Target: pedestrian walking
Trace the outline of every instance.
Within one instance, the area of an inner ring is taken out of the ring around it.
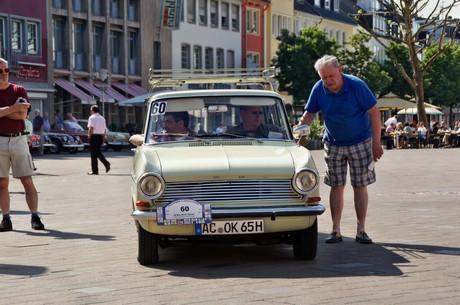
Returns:
[[[370,244],[372,240],[365,231],[365,223],[368,205],[368,198],[367,185],[374,183],[376,180],[374,164],[383,156],[383,149],[380,142],[380,134],[381,130],[380,117],[376,99],[374,95],[363,81],[357,77],[343,73],[342,68],[335,56],[326,55],[316,61],[314,67],[321,79],[313,87],[306,105],[304,113],[300,120],[299,125],[310,124],[318,111],[323,111],[325,123],[324,144],[326,168],[325,183],[331,187],[330,194],[330,206],[333,225],[332,232],[326,239],[326,243],[337,243],[342,241],[340,222],[344,205],[344,190],[346,182],[347,168],[350,168],[351,183],[354,193],[354,203],[357,219],[357,232],[355,240],[359,243]]]
[[[39,155],[43,155],[44,153],[44,139],[43,135],[44,131],[44,120],[39,109],[35,109],[34,114],[35,112],[35,117],[33,120],[33,132],[38,135],[39,135]]]
[[[25,199],[31,213],[31,227],[35,230],[44,230],[44,226],[38,214],[38,195],[32,179],[33,169],[33,164],[25,133],[25,121],[27,114],[27,110],[30,106],[27,93],[24,87],[9,82],[9,75],[8,62],[4,59],[0,57],[0,207],[3,217],[0,226],[0,232],[9,231],[13,230],[13,227],[10,215],[10,205],[9,182],[10,168],[14,178],[19,178],[24,188],[25,194]]]
[[[105,167],[107,174],[110,170],[110,164],[103,155],[101,151],[101,147],[104,141],[106,133],[106,122],[104,117],[99,114],[99,108],[97,105],[91,106],[91,115],[88,120],[88,134],[90,146],[91,160],[91,171],[86,174],[91,175],[99,175],[98,166],[98,159],[102,162]]]

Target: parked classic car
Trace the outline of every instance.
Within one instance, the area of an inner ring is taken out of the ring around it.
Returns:
[[[31,134],[29,135],[28,136],[28,140],[30,144],[30,147],[31,151],[34,150],[38,150],[40,146],[40,135],[35,134]],[[50,150],[48,149],[54,145],[49,137],[45,135],[43,135],[43,143],[44,151],[47,152]]]
[[[319,195],[319,174],[310,153],[306,148],[295,143],[282,97],[274,91],[229,89],[225,90],[195,90],[166,92],[154,94],[148,101],[148,108],[144,130],[144,141],[135,150],[132,171],[132,216],[138,229],[138,262],[143,265],[155,264],[159,262],[158,248],[197,242],[252,242],[257,244],[278,243],[292,244],[294,258],[312,260],[317,253],[317,217],[325,211]],[[254,130],[241,131],[239,127],[242,111],[247,107],[258,107],[256,111],[247,114],[258,117],[263,126]],[[185,113],[189,119],[189,131],[180,133],[168,131],[167,125],[186,123],[173,118],[175,113]]]
[[[84,145],[81,139],[77,136],[73,136],[68,134],[63,133],[45,132],[44,135],[45,143],[47,143],[45,146],[46,151],[54,154],[58,154],[64,150],[68,151],[68,152],[73,154],[78,152],[84,150]]]
[[[120,151],[124,148],[127,148],[131,146],[129,142],[129,140],[130,134],[125,132],[118,132],[112,131],[107,128],[106,129],[106,137],[104,143],[104,145],[100,149],[104,151],[109,149],[110,148],[114,150],[115,151]],[[79,118],[78,122],[81,127],[87,132],[87,128],[88,120],[80,119]]]

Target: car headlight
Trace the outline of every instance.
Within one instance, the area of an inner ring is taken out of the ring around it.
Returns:
[[[165,183],[161,176],[155,173],[144,173],[139,179],[138,184],[138,188],[141,193],[147,198],[151,199],[155,199],[162,195],[164,191],[165,187]]]
[[[319,178],[318,173],[310,169],[302,168],[304,169],[299,170],[294,176],[292,181],[292,185],[295,191],[303,195],[306,195],[311,193],[315,191],[318,187]]]

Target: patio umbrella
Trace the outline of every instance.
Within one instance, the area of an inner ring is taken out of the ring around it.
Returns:
[[[417,114],[418,112],[417,108],[406,108],[408,109],[404,109],[397,112],[398,115],[411,114]],[[425,108],[426,114],[429,115],[441,115],[444,114],[440,111],[436,109],[432,108]]]
[[[385,108],[388,109],[403,109],[416,107],[416,104],[412,102],[403,99],[394,94],[394,93],[390,92],[377,100],[377,105],[379,109]]]

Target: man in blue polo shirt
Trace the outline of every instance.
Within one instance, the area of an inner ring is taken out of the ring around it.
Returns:
[[[321,79],[313,87],[299,125],[308,125],[313,121],[318,111],[323,111],[325,123],[324,143],[326,167],[325,183],[331,187],[330,196],[330,206],[333,225],[332,232],[326,239],[326,243],[337,243],[342,241],[340,224],[344,203],[344,192],[348,165],[350,169],[351,182],[354,192],[354,201],[357,218],[357,232],[355,240],[359,243],[370,244],[372,240],[365,231],[365,225],[368,203],[367,185],[374,183],[376,179],[374,165],[383,155],[383,149],[380,142],[380,135],[381,129],[379,112],[376,99],[374,95],[362,80],[354,76],[342,73],[342,68],[335,56],[325,55],[316,62],[314,67]]]

